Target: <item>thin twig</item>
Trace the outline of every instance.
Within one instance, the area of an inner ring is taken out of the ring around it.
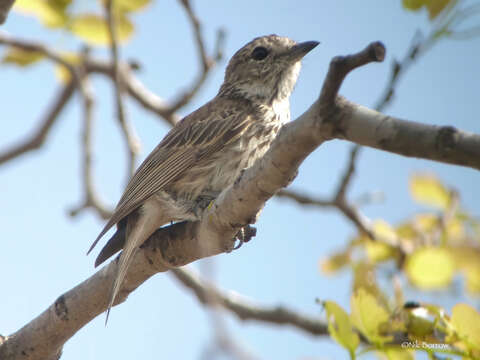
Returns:
[[[82,78],[83,98],[83,121],[82,144],[82,175],[83,179],[82,183],[84,188],[84,198],[83,203],[74,208],[70,209],[69,213],[72,217],[76,216],[79,212],[88,208],[94,209],[103,219],[108,219],[111,215],[111,211],[101,202],[99,197],[96,193],[93,180],[92,165],[92,131],[93,117],[94,97],[93,90],[84,71]],[[88,58],[88,53],[84,53],[83,59]]]
[[[236,294],[222,291],[203,280],[190,270],[177,268],[172,271],[176,278],[180,280],[182,284],[192,290],[197,297],[199,301],[206,305],[210,305],[209,298],[212,297],[216,298],[215,304],[224,308],[232,312],[241,320],[253,320],[260,321],[282,325],[291,325],[312,335],[321,336],[328,335],[327,325],[322,321],[312,316],[306,316],[281,306],[273,307],[265,307],[254,303]]]
[[[358,156],[361,147],[358,145],[353,145],[350,152],[348,165],[341,179],[338,189],[337,188],[335,199],[344,199],[346,194],[347,187],[348,187],[353,177],[354,171],[355,173],[356,160]]]
[[[117,118],[125,140],[128,154],[127,181],[128,181],[135,170],[136,164],[136,157],[140,149],[139,141],[133,133],[127,123],[124,105],[122,100],[123,84],[121,80],[119,66],[119,53],[117,39],[115,17],[113,11],[113,0],[107,0],[106,5],[106,15],[108,27],[108,32],[110,39],[110,50],[112,59],[114,76],[113,77]]]
[[[157,95],[149,90],[132,72],[134,69],[131,64],[123,63],[119,63],[119,69],[120,81],[125,87],[125,89],[131,97],[147,110],[151,111],[164,119],[173,126],[181,119],[177,113],[173,111],[168,103]],[[97,59],[89,58],[85,64],[87,73],[99,73],[108,76],[113,80],[114,76],[113,66],[111,62],[102,61]]]
[[[204,83],[210,71],[217,62],[221,60],[223,52],[222,46],[225,34],[223,30],[220,29],[217,33],[216,47],[214,56],[209,56],[206,51],[205,44],[201,31],[201,24],[194,12],[192,8],[189,0],[179,0],[186,12],[193,29],[198,55],[201,65],[201,69],[200,73],[189,88],[189,90],[179,95],[177,99],[173,101],[170,109],[173,113],[187,104],[199,90]]]
[[[81,91],[81,80],[77,70],[75,66],[65,59],[61,54],[54,50],[38,42],[31,41],[12,37],[12,36],[5,32],[0,31],[0,44],[8,45],[19,48],[26,51],[38,52],[55,62],[65,67],[69,72],[80,91]]]
[[[348,164],[344,173],[339,182],[338,189],[332,197],[331,199],[323,199],[317,198],[291,190],[282,190],[276,193],[277,196],[287,198],[293,200],[302,205],[311,205],[319,207],[325,207],[336,208],[340,211],[357,227],[359,231],[374,239],[374,233],[371,227],[369,219],[362,214],[355,205],[351,204],[347,201],[346,195],[348,188],[351,183],[355,169],[355,164],[360,148],[358,145],[354,145],[351,150]]]
[[[19,143],[1,152],[0,153],[0,165],[18,157],[23,154],[40,148],[45,142],[49,133],[57,119],[58,119],[61,112],[72,97],[73,93],[75,89],[75,85],[73,81],[69,81],[67,84],[60,88],[58,92],[55,94],[53,103],[47,108],[47,111],[40,122],[37,130],[30,136],[23,140]]]

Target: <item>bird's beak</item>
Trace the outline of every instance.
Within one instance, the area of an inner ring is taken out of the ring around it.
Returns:
[[[309,52],[316,47],[319,43],[318,41],[307,41],[305,42],[299,43],[295,45],[290,49],[288,51],[285,55],[293,61],[297,61],[301,59]]]

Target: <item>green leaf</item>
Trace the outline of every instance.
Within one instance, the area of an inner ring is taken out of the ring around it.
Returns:
[[[44,58],[44,56],[42,53],[34,51],[27,51],[17,48],[13,47],[9,47],[6,51],[1,61],[3,63],[8,63],[23,67],[25,67],[35,63]]]
[[[451,195],[450,193],[439,180],[432,176],[428,175],[415,175],[410,180],[410,190],[413,197],[417,202],[423,204],[444,210],[448,208],[451,203]]]
[[[388,360],[414,360],[414,351],[410,349],[403,349],[390,347],[386,349],[383,352]]]
[[[352,311],[351,315],[351,319],[356,328],[373,343],[381,346],[383,344],[388,341],[391,341],[391,337],[384,336],[380,334],[380,326],[389,321],[389,315],[385,309],[379,305],[374,296],[368,293],[362,288],[361,288],[353,294],[351,298],[351,307]]]
[[[92,14],[83,14],[72,19],[70,26],[70,31],[91,45],[108,45],[110,41],[106,20],[102,17]],[[120,43],[124,43],[129,39],[133,32],[134,28],[133,24],[128,19],[128,18],[122,15],[117,15],[115,21],[117,38]]]
[[[434,289],[443,287],[448,285],[451,283],[455,269],[455,261],[453,255],[446,248],[432,247],[425,247],[416,251],[409,256],[406,262],[405,269],[408,276],[411,282],[420,288],[427,289]]]
[[[341,307],[334,302],[330,301],[323,302],[327,313],[328,325],[328,329],[330,334],[334,340],[349,351],[351,359],[355,359],[355,351],[359,344],[359,336],[352,330],[352,324],[348,315]]]
[[[14,9],[18,12],[36,17],[42,24],[50,28],[57,28],[65,26],[69,17],[67,13],[67,10],[72,0],[15,0]]]
[[[133,12],[139,11],[144,9],[145,7],[151,3],[151,0],[112,0],[113,2],[112,6],[113,6],[114,11],[122,13]],[[101,0],[103,6],[106,6],[107,0]]]
[[[472,307],[466,304],[458,304],[454,306],[452,311],[451,324],[459,337],[471,351],[480,351],[480,314]]]

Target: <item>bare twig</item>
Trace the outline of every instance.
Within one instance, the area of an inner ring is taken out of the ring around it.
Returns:
[[[65,67],[72,77],[78,88],[81,90],[81,80],[77,70],[74,65],[67,61],[61,54],[54,50],[38,42],[15,38],[8,34],[4,32],[0,32],[0,44],[8,45],[19,48],[26,51],[38,52],[55,62]]]
[[[416,32],[407,51],[407,52],[402,61],[393,60],[390,72],[389,80],[385,89],[374,107],[378,111],[383,111],[390,103],[393,99],[398,82],[401,76],[426,49],[432,45],[432,38],[426,39],[422,39],[422,36],[420,32]]]
[[[357,68],[372,62],[380,62],[384,60],[385,54],[385,46],[380,42],[374,42],[360,52],[352,55],[335,57],[330,63],[329,70],[327,74],[327,78],[324,83],[320,95],[319,100],[320,106],[328,106],[334,102],[343,81],[348,73]]]
[[[0,25],[4,23],[6,20],[9,12],[15,0],[0,0]]]
[[[189,88],[189,90],[179,95],[177,99],[173,101],[169,111],[175,112],[179,109],[187,104],[199,90],[205,81],[211,69],[217,62],[221,60],[223,49],[222,50],[223,40],[225,35],[223,30],[219,30],[217,34],[216,47],[214,56],[210,57],[207,53],[204,40],[201,33],[201,25],[192,8],[189,0],[179,0],[186,12],[193,29],[199,58],[201,63],[201,69],[200,73]]]
[[[136,157],[140,149],[139,141],[134,135],[127,122],[125,114],[125,108],[122,99],[123,85],[120,74],[119,66],[119,53],[117,39],[115,17],[113,10],[113,0],[107,0],[106,5],[106,15],[108,27],[108,32],[110,39],[110,48],[113,66],[113,70],[114,74],[113,79],[117,118],[124,137],[127,149],[128,155],[127,180],[128,181],[135,170],[136,164]]]
[[[131,65],[124,63],[119,63],[119,73],[121,78],[120,82],[125,85],[125,89],[129,94],[129,95],[147,110],[151,111],[164,119],[173,126],[180,120],[180,116],[173,111],[167,102],[146,88],[144,84],[132,73]],[[87,73],[99,73],[108,76],[113,80],[114,74],[112,63],[95,59],[89,58],[85,64]]]
[[[335,199],[345,199],[346,191],[348,186],[349,186],[355,171],[356,161],[361,147],[357,145],[353,145],[350,152],[348,165],[341,179],[338,189],[337,188]]]
[[[82,145],[82,157],[83,155],[82,167],[84,194],[84,202],[69,211],[70,216],[74,217],[81,211],[88,208],[92,208],[99,214],[101,218],[106,219],[111,216],[111,211],[104,206],[96,193],[93,182],[92,165],[92,145],[91,140],[93,116],[94,97],[93,92],[86,76],[82,79],[84,92],[83,101],[83,122]]]
[[[49,133],[62,110],[71,98],[76,86],[73,81],[69,81],[67,84],[60,88],[58,92],[55,94],[53,103],[49,106],[47,111],[40,123],[38,129],[30,136],[19,143],[1,152],[0,153],[0,164],[5,163],[21,155],[33,150],[40,148],[45,142]]]
[[[208,306],[213,302],[209,301],[210,296],[215,299],[214,304],[222,307],[230,311],[243,321],[250,320],[266,322],[281,325],[288,325],[293,326],[312,335],[321,336],[328,335],[327,325],[322,321],[312,316],[303,315],[281,306],[273,307],[267,307],[256,304],[237,294],[225,292],[218,289],[200,278],[190,270],[177,268],[172,271],[176,278],[184,285],[194,292],[200,302]]]
[[[277,196],[287,198],[293,200],[302,205],[311,205],[321,207],[327,207],[336,208],[340,211],[357,227],[360,232],[365,234],[373,239],[374,235],[369,219],[360,213],[356,206],[347,202],[346,193],[353,177],[355,169],[355,164],[360,148],[358,145],[354,145],[351,150],[347,167],[344,174],[340,179],[338,188],[334,195],[329,199],[317,199],[307,195],[290,190],[282,190],[277,192]]]

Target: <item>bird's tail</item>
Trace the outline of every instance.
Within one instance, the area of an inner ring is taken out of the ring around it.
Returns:
[[[134,257],[136,251],[156,229],[158,223],[156,218],[147,214],[143,214],[139,211],[137,211],[128,215],[124,239],[123,250],[119,259],[115,279],[111,290],[109,302],[107,310],[105,324],[107,323],[110,311],[121,288],[129,267]],[[119,240],[121,237],[119,233]]]
[[[110,295],[109,305],[108,306],[106,316],[105,325],[107,324],[110,311],[118,294],[120,290],[126,275],[128,269],[132,261],[136,250],[143,242],[137,241],[133,241],[136,239],[128,239],[125,244],[118,263],[117,272],[112,288]]]

